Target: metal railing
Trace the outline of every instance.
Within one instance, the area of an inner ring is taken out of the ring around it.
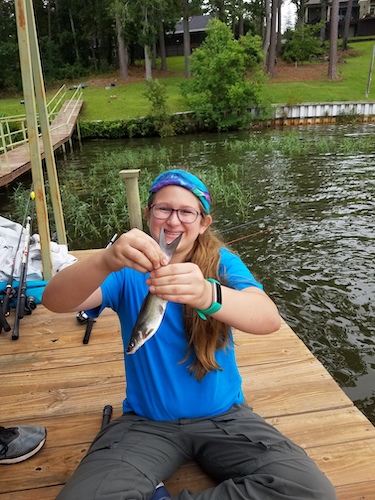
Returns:
[[[15,116],[0,117],[0,155],[4,154],[6,166],[8,164],[8,160],[7,153],[15,148],[28,142],[26,115],[13,115]],[[68,107],[72,101],[80,100],[82,96],[82,87],[79,85],[69,100],[66,102],[66,87],[65,83],[50,100],[47,104],[47,109],[49,124],[51,125],[62,108],[64,101]],[[67,118],[64,123],[51,127],[51,131],[66,125],[70,120],[79,102],[75,102],[70,114]],[[37,115],[39,135],[41,138],[41,133],[39,121],[39,115]],[[0,171],[2,167],[1,157],[0,160]]]

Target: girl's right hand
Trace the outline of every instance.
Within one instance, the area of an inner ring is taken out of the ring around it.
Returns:
[[[157,269],[164,265],[168,264],[168,260],[157,242],[150,236],[146,233],[138,229],[134,228],[120,236],[113,245],[104,250],[103,255],[105,264],[110,272],[114,272],[126,267],[135,269],[143,273],[151,272],[153,269]]]

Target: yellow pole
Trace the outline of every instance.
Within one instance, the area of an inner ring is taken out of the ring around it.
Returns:
[[[50,236],[43,174],[38,135],[38,127],[36,115],[36,109],[35,96],[33,84],[31,60],[28,27],[26,20],[27,13],[25,6],[25,0],[16,0],[15,5],[17,24],[17,29],[22,80],[27,122],[30,154],[33,183],[35,194],[36,211],[38,226],[38,230],[40,238],[44,280],[51,279],[53,274],[50,247]]]
[[[140,171],[138,168],[133,170],[124,170],[120,171],[119,176],[124,179],[126,188],[130,223],[130,227],[133,228],[135,227],[142,230],[143,226],[140,203],[139,191],[138,184],[138,180]]]
[[[26,15],[29,34],[32,67],[36,98],[38,107],[44,150],[46,166],[48,177],[57,235],[58,243],[66,245],[67,242],[58,179],[49,123],[44,84],[40,59],[40,55],[37,37],[34,13],[32,0],[26,0],[27,17]]]

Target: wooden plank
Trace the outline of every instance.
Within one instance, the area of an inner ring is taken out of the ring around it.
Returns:
[[[89,345],[83,345],[82,342],[85,330],[85,326],[78,323],[75,313],[56,314],[50,312],[39,304],[31,316],[25,316],[20,323],[20,337],[17,342],[11,341],[11,335],[3,332],[0,336],[0,344],[2,347],[0,355],[0,365],[3,359],[3,356],[14,355],[25,352],[34,353],[37,357],[41,351],[54,349],[74,347],[89,348],[93,345],[94,341],[101,344],[114,341],[121,347],[121,338],[119,322],[117,316],[111,311],[107,309],[102,313],[95,323],[93,327],[91,339]],[[13,321],[14,310],[8,321],[12,327]]]
[[[4,374],[28,372],[56,367],[57,368],[62,365],[67,366],[75,366],[79,364],[91,365],[98,362],[103,363],[114,361],[123,361],[123,351],[122,346],[115,340],[108,339],[104,350],[102,344],[97,343],[93,338],[90,345],[83,345],[80,337],[81,345],[74,348],[70,347],[56,349],[44,350],[42,355],[36,355],[35,352],[25,352],[9,355],[0,356],[0,374]]]
[[[234,335],[237,363],[240,368],[247,365],[255,366],[259,364],[276,363],[282,363],[286,361],[300,361],[309,359],[314,360],[314,356],[288,326],[283,322],[280,329],[276,332],[268,335],[253,335],[238,331],[235,331]]]
[[[45,375],[46,382],[42,388],[28,383],[24,384],[25,391],[16,390],[16,393],[12,395],[10,390],[7,390],[7,395],[2,396],[2,418],[9,419],[9,415],[14,419],[18,416],[23,419],[37,419],[42,420],[45,416],[72,415],[78,411],[86,413],[99,413],[104,404],[110,404],[115,407],[121,407],[125,393],[123,376],[111,377],[102,373],[101,377],[97,374],[91,378],[91,382],[86,377],[87,385],[74,385],[71,380],[67,381],[62,377],[59,384],[56,374],[54,378],[54,383],[48,388],[48,374]],[[105,366],[101,370],[99,365],[95,365],[95,372],[106,370]],[[17,386],[12,384],[13,388]]]
[[[259,365],[254,368],[247,366],[241,367],[241,375],[243,379],[243,390],[248,403],[259,413],[264,417],[270,417],[283,415],[304,413],[326,409],[341,408],[352,406],[352,402],[338,386],[318,360],[307,360],[299,361],[287,361],[282,364]]]
[[[328,446],[323,446],[316,448],[310,448],[307,450],[308,454],[333,483],[335,487],[344,486],[348,484],[357,484],[374,481],[375,475],[375,461],[370,459],[370,457],[375,457],[375,439],[368,439],[360,441],[355,441],[354,447],[352,442],[347,443],[331,444]]]
[[[60,491],[63,486],[55,486],[28,490],[0,493],[0,500],[55,500],[57,495]]]
[[[375,500],[375,478],[374,480],[361,483],[351,484],[340,486],[336,488],[336,492],[339,500]]]
[[[277,417],[266,419],[270,424],[274,426],[281,432],[300,445],[304,449],[321,446],[329,446],[330,444],[345,443],[351,443],[362,440],[371,439],[375,439],[375,428],[355,406],[350,407],[302,414]]]

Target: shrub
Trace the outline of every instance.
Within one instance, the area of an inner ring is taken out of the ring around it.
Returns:
[[[304,25],[294,30],[287,30],[286,35],[285,33],[286,41],[282,50],[282,59],[288,62],[299,62],[308,61],[316,57],[322,56],[324,52],[320,38],[320,31],[322,23],[320,23],[313,25]]]
[[[208,33],[202,45],[193,52],[190,59],[190,67],[193,78],[182,83],[182,93],[187,99],[189,105],[195,112],[197,117],[210,129],[226,130],[240,127],[249,122],[251,117],[248,111],[249,106],[259,104],[260,83],[249,81],[248,72],[256,69],[261,60],[261,42],[259,37],[254,37],[250,34],[238,41],[234,40],[230,28],[216,18],[209,22],[207,29]]]

